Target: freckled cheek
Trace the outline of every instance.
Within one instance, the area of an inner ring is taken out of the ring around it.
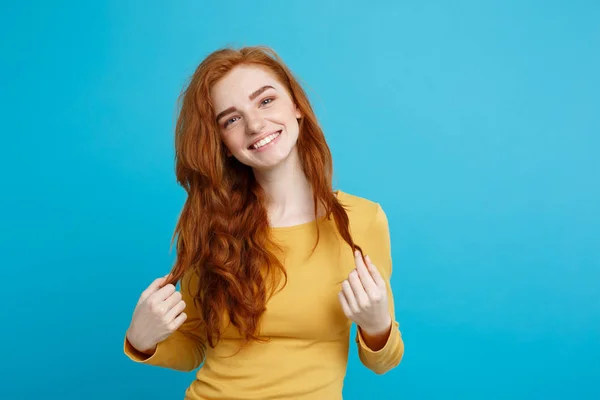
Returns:
[[[245,142],[243,140],[239,140],[232,144],[233,149],[234,148],[238,148],[236,149],[244,150],[246,149]]]
[[[289,121],[295,120],[295,112],[293,108],[288,105],[271,109],[268,115],[268,118],[281,123],[289,123]]]

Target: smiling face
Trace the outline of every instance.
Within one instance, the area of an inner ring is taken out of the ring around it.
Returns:
[[[234,156],[239,162],[258,170],[268,170],[285,161],[295,148],[299,133],[298,120],[301,114],[284,86],[270,73],[266,69],[253,65],[240,65],[233,69],[212,87],[211,96],[221,137],[228,150],[228,154]]]

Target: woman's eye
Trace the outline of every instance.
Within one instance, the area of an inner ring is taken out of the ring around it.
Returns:
[[[274,100],[271,98],[266,98],[268,99],[264,99],[261,103],[262,105],[266,105],[272,102]]]
[[[238,117],[234,117],[229,119],[225,122],[224,127],[226,127],[230,124],[236,121],[236,118],[238,118]]]

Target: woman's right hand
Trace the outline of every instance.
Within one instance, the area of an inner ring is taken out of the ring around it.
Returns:
[[[186,306],[185,302],[182,299],[181,293],[177,291],[173,284],[164,285],[169,275],[156,279],[147,289],[142,292],[133,314],[131,322],[126,335],[127,339],[134,348],[141,352],[149,355],[155,352],[157,344],[167,338],[183,324],[187,318],[187,314],[183,312]]]

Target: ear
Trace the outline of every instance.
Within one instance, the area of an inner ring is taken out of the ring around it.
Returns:
[[[295,106],[295,111],[296,109],[295,113],[296,119],[300,119],[302,118],[302,114],[298,106],[296,104]]]

